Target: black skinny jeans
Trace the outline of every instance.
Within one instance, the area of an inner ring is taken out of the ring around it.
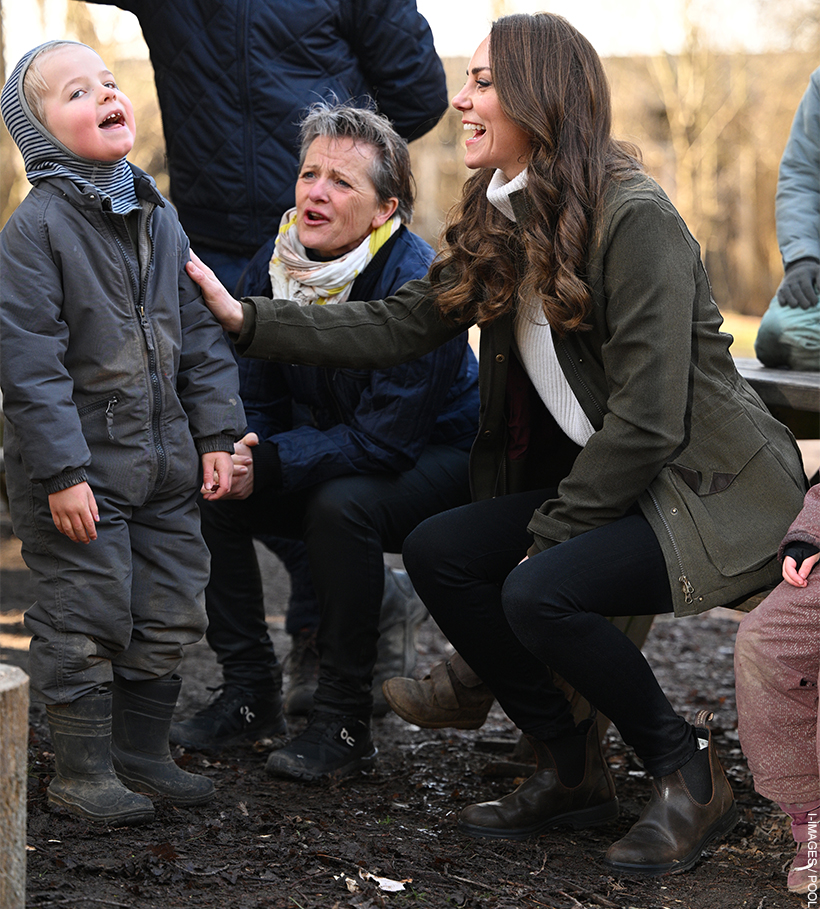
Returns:
[[[520,563],[532,541],[526,527],[535,509],[556,492],[542,489],[473,503],[430,518],[411,533],[404,546],[404,562],[415,588],[448,639],[493,692],[506,713],[525,732],[543,741],[558,738],[575,729],[567,698],[554,686],[550,670],[554,670],[615,723],[624,741],[633,748],[650,774],[657,777],[673,772],[689,760],[696,750],[693,727],[674,711],[640,650],[606,617],[672,612],[671,595],[662,552],[653,532],[642,515],[631,515],[567,541]]]
[[[243,500],[201,501],[202,531],[211,554],[211,573],[205,596],[209,623],[206,637],[220,664],[226,681],[264,690],[278,684],[281,674],[266,625],[262,583],[253,538],[264,533],[305,541],[321,615],[317,639],[320,656],[320,679],[315,699],[316,707],[333,712],[369,717],[372,707],[370,688],[377,654],[378,627],[384,584],[383,552],[400,552],[406,536],[426,517],[469,501],[468,453],[450,446],[428,444],[413,469],[399,473],[376,473],[336,477],[290,495],[262,490]]]

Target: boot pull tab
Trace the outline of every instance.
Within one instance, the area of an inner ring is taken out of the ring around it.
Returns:
[[[705,709],[700,709],[696,715],[693,725],[697,727],[705,727],[708,723],[714,719],[714,713]]]

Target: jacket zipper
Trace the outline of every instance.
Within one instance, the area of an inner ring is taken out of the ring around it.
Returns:
[[[161,386],[157,369],[157,361],[150,328],[145,312],[144,303],[148,277],[153,261],[154,247],[147,229],[148,214],[145,214],[145,221],[150,249],[148,260],[142,281],[138,280],[126,251],[122,243],[111,225],[105,222],[120,252],[128,272],[135,297],[135,305],[146,346],[148,361],[148,373],[152,394],[151,422],[152,436],[158,464],[157,475],[154,490],[158,488],[164,479],[167,468],[167,459],[162,442],[160,430],[160,419],[162,406],[161,395]],[[140,211],[140,223],[144,213]]]
[[[113,442],[114,440],[113,428],[114,410],[120,399],[117,395],[113,395],[111,398],[90,404],[78,409],[78,414],[81,418],[100,409],[105,408],[105,415],[108,439]]]
[[[688,606],[694,602],[693,597],[695,589],[686,574],[678,545],[671,528],[655,495],[651,489],[646,489],[664,526],[674,549],[680,572],[678,580],[684,597],[684,601]]]
[[[599,404],[597,400],[590,390],[579,370],[574,356],[568,350],[567,356],[575,376],[579,383],[586,393],[587,397],[591,400],[595,408],[601,417],[605,417],[605,413]],[[561,343],[563,347],[563,342],[559,342]]]

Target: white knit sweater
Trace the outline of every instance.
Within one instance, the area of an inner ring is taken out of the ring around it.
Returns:
[[[514,320],[514,335],[518,356],[539,396],[565,434],[577,444],[583,446],[594,432],[593,428],[574,395],[559,364],[555,351],[551,330],[538,300],[521,301]],[[487,189],[487,197],[491,204],[511,220],[516,220],[509,199],[511,193],[526,186],[526,170],[509,182],[499,169]]]

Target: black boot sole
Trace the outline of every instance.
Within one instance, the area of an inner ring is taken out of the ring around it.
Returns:
[[[661,864],[633,864],[614,862],[604,859],[604,864],[620,873],[654,877],[685,872],[694,866],[711,843],[727,835],[735,826],[739,819],[739,811],[734,801],[731,806],[720,818],[713,823],[699,842],[684,858],[679,861]]]
[[[569,827],[578,830],[615,821],[620,813],[618,799],[617,798],[596,807],[560,814],[526,827],[514,828],[496,828],[474,825],[459,820],[457,826],[460,831],[475,837],[517,840],[522,840],[539,835],[555,827]]]
[[[59,811],[63,811],[76,817],[80,817],[93,824],[106,824],[113,827],[124,826],[134,826],[152,822],[156,818],[153,806],[149,809],[137,809],[117,814],[95,814],[75,802],[65,800],[48,792],[47,799],[49,805]]]
[[[273,722],[256,729],[243,729],[237,734],[222,737],[217,740],[198,739],[188,735],[184,729],[180,729],[181,724],[172,724],[169,740],[171,745],[177,745],[189,751],[212,752],[217,752],[223,749],[244,744],[251,744],[264,738],[274,739],[283,738],[288,735],[288,728],[284,715],[280,714]]]
[[[215,788],[212,784],[210,789],[198,794],[184,795],[167,791],[154,785],[150,780],[141,778],[128,772],[121,764],[115,764],[115,770],[121,782],[133,791],[141,794],[157,796],[165,799],[168,803],[178,807],[191,807],[205,804],[213,800],[216,794]]]

